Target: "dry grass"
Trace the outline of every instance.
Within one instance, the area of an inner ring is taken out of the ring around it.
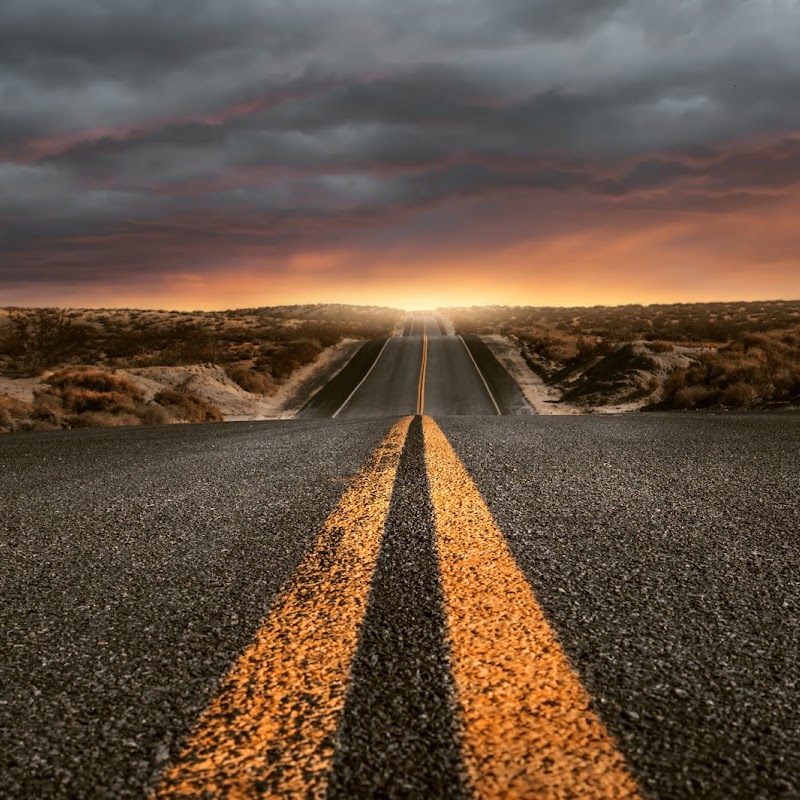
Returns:
[[[83,364],[113,368],[126,368],[214,363],[233,369],[240,365],[250,369],[254,360],[259,362],[258,370],[280,383],[296,368],[310,362],[324,349],[345,339],[367,339],[389,334],[403,314],[399,311],[385,308],[334,306],[298,306],[223,312],[197,312],[193,313],[117,310],[0,309],[0,374],[11,376],[34,376],[47,369],[72,364]]]
[[[663,389],[663,397],[656,407],[688,409],[716,407],[743,408],[785,404],[800,405],[800,326],[793,331],[747,335],[714,352],[699,355],[695,363],[686,369],[675,372],[666,379]]]

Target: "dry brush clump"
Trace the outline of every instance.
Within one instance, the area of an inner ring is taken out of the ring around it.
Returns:
[[[223,422],[223,416],[217,408],[198,396],[182,391],[168,389],[162,391],[155,395],[154,402],[161,407],[177,421],[196,423],[207,422]]]
[[[75,367],[58,370],[46,380],[50,395],[59,400],[63,411],[70,414],[78,415],[89,412],[102,412],[114,414],[133,414],[136,408],[143,404],[143,395],[131,382],[121,376],[95,369]]]
[[[0,430],[47,430],[104,426],[116,426],[186,422],[219,422],[224,418],[217,408],[189,392],[173,390],[161,391],[149,402],[135,385],[123,376],[94,368],[82,367],[69,367],[52,373],[34,392],[33,402],[29,403],[0,395]]]
[[[34,409],[32,404],[7,395],[0,395],[0,431],[5,431],[18,430],[23,421],[30,421],[33,416]]]
[[[800,406],[800,327],[794,331],[769,334],[750,334],[711,353],[701,354],[691,366],[674,372],[665,380],[662,401],[653,405],[657,408],[692,409],[717,407],[724,408],[743,408],[787,404]]]

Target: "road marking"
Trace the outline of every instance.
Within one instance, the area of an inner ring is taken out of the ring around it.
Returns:
[[[428,347],[428,338],[426,334],[423,334],[423,346],[419,377],[417,403],[417,407],[416,414],[420,415],[424,414],[425,388],[427,369]]]
[[[336,418],[339,414],[347,405],[369,376],[374,369],[392,337],[389,337],[384,344],[370,368],[359,383],[357,385],[343,403],[332,416],[332,418]]]
[[[475,368],[485,387],[490,399],[494,405],[497,415],[502,415],[498,404],[495,399],[493,394],[472,353],[461,335],[458,336],[464,346]]]
[[[350,671],[365,610],[400,457],[412,417],[406,417],[396,423],[325,522],[314,545],[280,595],[258,632],[224,679],[217,694],[198,721],[177,762],[166,770],[151,798],[226,797],[324,798],[333,760],[335,735],[345,700]]]
[[[476,798],[639,798],[639,791],[609,733],[590,706],[590,699],[572,668],[475,485],[433,418],[424,417],[425,459],[433,509],[453,675],[458,699],[464,761]]]

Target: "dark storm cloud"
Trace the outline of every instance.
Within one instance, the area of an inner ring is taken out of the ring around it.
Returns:
[[[798,142],[782,134],[800,128],[799,14],[795,0],[694,0],[669,4],[656,0],[361,0],[227,0],[73,0],[0,0],[0,243],[13,255],[0,263],[0,280],[18,278],[20,258],[44,247],[49,257],[71,237],[84,237],[64,259],[70,271],[109,230],[119,242],[141,230],[153,231],[160,219],[256,215],[266,231],[278,219],[281,235],[248,237],[225,228],[248,249],[269,242],[270,251],[365,226],[391,223],[392,217],[498,192],[582,192],[614,202],[680,191],[697,203],[729,193],[741,198],[784,190],[800,182]],[[167,252],[181,234],[179,225],[153,235]],[[754,144],[731,148],[726,142],[749,137]]]

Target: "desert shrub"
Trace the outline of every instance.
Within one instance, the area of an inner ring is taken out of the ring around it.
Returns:
[[[0,340],[0,350],[10,357],[10,364],[7,370],[10,374],[29,375],[37,375],[47,368],[67,361],[78,349],[87,333],[86,326],[77,323],[62,310],[50,308],[28,310],[14,309],[9,314],[6,327]]]
[[[0,429],[9,430],[16,430],[22,422],[29,419],[33,412],[33,408],[31,404],[6,395],[0,395]]]
[[[298,340],[289,342],[276,348],[268,355],[270,372],[276,380],[282,381],[289,377],[296,369],[314,360],[321,353],[321,347],[317,342],[310,340]]]
[[[667,378],[664,385],[662,406],[677,408],[719,406],[741,408],[764,403],[800,403],[800,346],[795,341],[794,334],[747,334],[712,353],[699,354],[696,363],[687,369],[677,371]],[[687,396],[694,401],[694,406],[687,406]]]
[[[78,388],[100,393],[111,392],[139,396],[139,391],[131,382],[122,376],[89,367],[77,367],[63,369],[56,372],[47,379],[46,383],[57,390],[64,389]]]
[[[248,369],[244,367],[237,367],[226,369],[226,374],[236,383],[246,391],[257,394],[264,395],[268,395],[275,391],[275,383],[268,375],[255,369]]]
[[[509,333],[516,338],[542,359],[562,365],[576,358],[579,353],[579,338],[556,330],[534,326],[530,327],[511,328]],[[586,354],[587,340],[583,339],[581,343],[584,355]]]
[[[686,386],[676,391],[672,397],[671,407],[678,409],[692,409],[705,407],[712,404],[718,395],[714,391],[703,386],[697,385],[692,386]]]
[[[41,388],[37,388],[34,392],[33,409],[32,418],[39,421],[48,423],[57,428],[64,426],[64,410],[61,398]]]
[[[755,390],[753,386],[741,381],[739,381],[730,385],[721,392],[719,399],[720,404],[727,407],[740,408],[745,407],[755,402],[758,398]]]
[[[579,334],[575,343],[576,355],[575,357],[580,360],[588,360],[610,354],[611,348],[607,341],[599,337],[589,337]]]
[[[375,332],[372,328],[365,330],[363,326],[345,323],[340,325],[334,325],[330,323],[318,322],[310,322],[302,325],[298,332],[309,339],[318,342],[321,348],[326,348],[338,344],[344,337],[345,333],[353,335],[357,338],[374,338],[381,334],[369,335]]]
[[[189,393],[168,389],[162,391],[155,395],[154,400],[176,419],[187,422],[223,422],[223,416],[218,408],[199,397]]]
[[[647,341],[647,345],[653,353],[661,354],[674,352],[675,347],[672,343],[659,340]]]
[[[136,413],[143,425],[150,425],[165,424],[173,422],[173,418],[165,408],[153,402],[139,408]]]
[[[63,410],[74,414],[89,412],[132,413],[143,400],[142,394],[131,382],[120,376],[92,368],[66,368],[56,372],[47,379],[46,383],[50,388],[50,392],[59,399]]]

